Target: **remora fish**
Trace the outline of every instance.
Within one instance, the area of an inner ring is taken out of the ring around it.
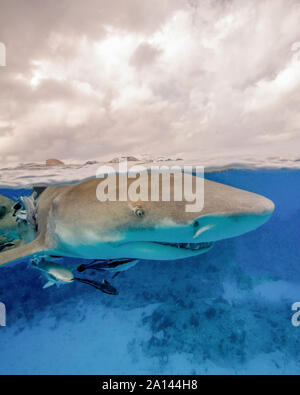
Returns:
[[[72,270],[59,264],[49,261],[44,258],[34,258],[31,262],[33,266],[41,272],[47,280],[46,284],[42,287],[45,289],[50,287],[54,285],[59,285],[63,284],[72,283],[76,281],[92,286],[100,290],[105,293],[116,295],[118,294],[117,290],[105,280],[99,282],[83,278],[79,278],[74,276]]]

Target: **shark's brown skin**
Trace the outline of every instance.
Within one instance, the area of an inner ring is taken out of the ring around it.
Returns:
[[[99,202],[96,195],[96,191],[100,181],[93,179],[77,185],[49,187],[38,197],[38,210],[37,214],[38,230],[36,239],[31,243],[0,253],[0,266],[4,264],[37,254],[50,254],[63,256],[80,257],[89,259],[128,258],[173,259],[189,256],[197,255],[197,251],[186,253],[171,246],[166,247],[163,243],[189,243],[208,242],[236,236],[256,228],[266,222],[274,210],[274,205],[270,200],[258,195],[211,181],[205,180],[205,189],[204,208],[200,213],[186,212],[185,207],[190,202],[172,200],[168,202],[163,201],[153,202],[149,201],[129,202]],[[143,216],[136,215],[137,210],[142,210]],[[128,180],[129,185],[134,180]],[[151,182],[148,187],[151,192]]]

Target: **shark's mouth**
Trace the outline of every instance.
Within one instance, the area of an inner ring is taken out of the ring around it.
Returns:
[[[195,251],[206,250],[211,249],[214,243],[212,242],[208,242],[192,243],[172,243],[158,242],[154,242],[157,244],[173,247],[180,249],[191,250]]]

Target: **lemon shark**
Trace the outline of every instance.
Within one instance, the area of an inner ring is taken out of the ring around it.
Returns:
[[[32,242],[0,252],[0,266],[26,258],[39,255],[81,258],[88,259],[117,259],[122,258],[164,260],[172,260],[196,256],[208,251],[216,241],[238,236],[258,228],[269,220],[274,210],[274,203],[263,196],[204,179],[204,205],[201,212],[186,212],[186,199],[165,201],[161,199],[157,201],[112,201],[100,202],[96,195],[99,179],[93,179],[74,185],[48,187],[37,197],[36,231],[35,238]],[[171,197],[174,185],[171,181]],[[128,188],[133,181],[132,179],[128,181]],[[118,181],[116,185],[116,193],[119,187]],[[150,192],[151,186],[150,180],[148,187]]]
[[[91,280],[84,278],[80,278],[73,275],[73,270],[60,264],[51,261],[47,261],[44,256],[43,257],[35,258],[31,259],[32,266],[40,271],[47,280],[46,284],[43,287],[43,289],[49,288],[55,284],[58,286],[62,284],[69,284],[77,281],[91,286],[102,291],[104,293],[112,295],[117,295],[118,291],[108,282],[105,279],[101,282]]]

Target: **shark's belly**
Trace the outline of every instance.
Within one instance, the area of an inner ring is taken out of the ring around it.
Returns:
[[[160,229],[150,230],[126,231],[111,233],[106,233],[91,229],[70,229],[67,227],[56,227],[55,231],[52,235],[53,240],[55,240],[55,254],[65,256],[88,259],[111,259],[126,258],[158,260],[170,260],[186,258],[198,255],[206,251],[184,249],[171,246],[163,245],[164,241],[173,243],[182,242],[189,243],[193,240],[191,230],[180,227],[172,228],[173,234],[170,229]]]
[[[116,259],[127,258],[151,260],[173,260],[191,257],[199,255],[207,251],[207,250],[198,251],[178,248],[150,242],[136,241],[138,242],[119,243],[121,242],[99,242],[98,244],[88,245],[79,244],[73,245],[63,244],[59,244],[53,253],[53,254],[77,258],[88,259]]]

